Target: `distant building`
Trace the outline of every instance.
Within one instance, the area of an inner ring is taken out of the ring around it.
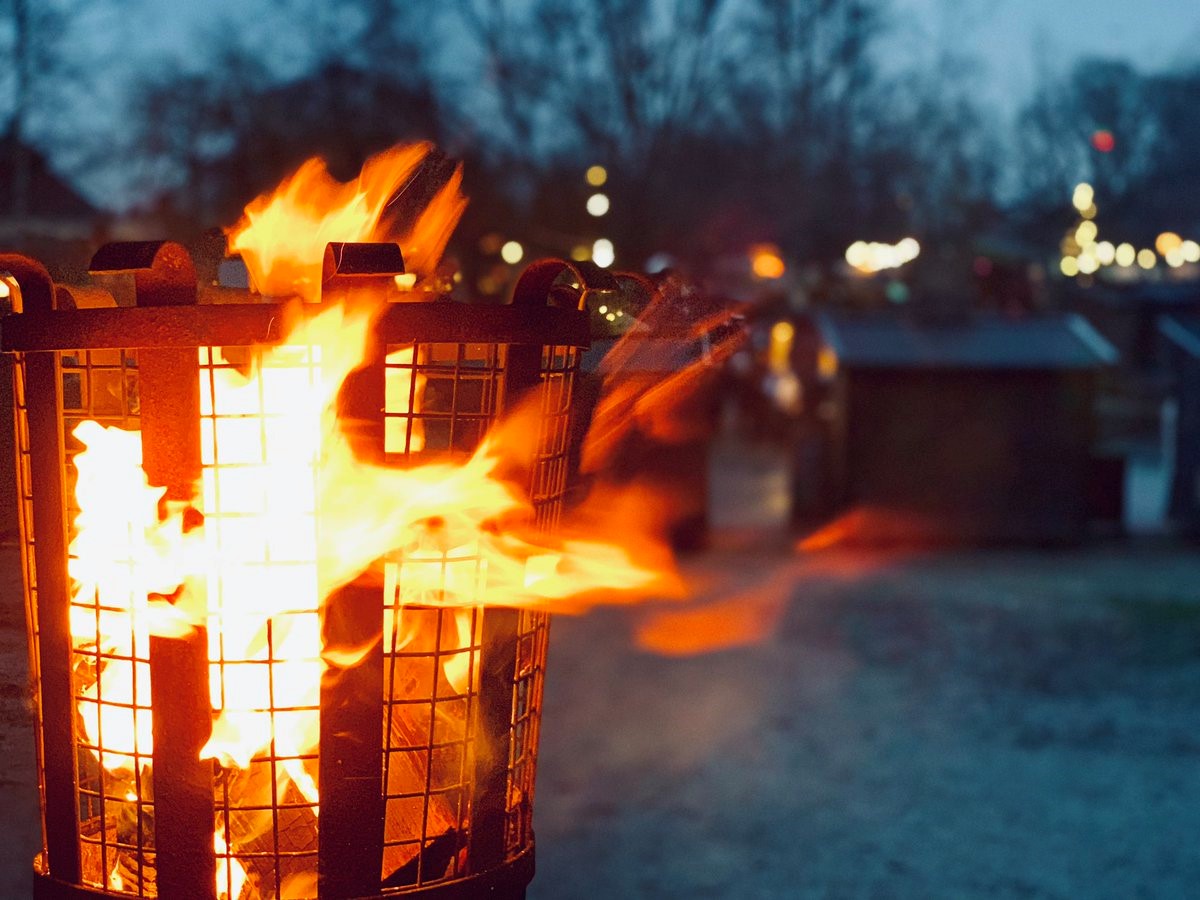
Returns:
[[[7,240],[14,236],[33,236],[65,240],[88,239],[94,231],[98,214],[97,210],[51,168],[42,152],[30,146],[19,147],[15,137],[10,134],[0,139],[0,240]],[[27,210],[16,209],[18,199],[17,158],[23,152],[28,179],[27,190]]]
[[[817,320],[820,339],[837,364],[828,396],[831,494],[840,510],[858,513],[856,520],[871,533],[848,536],[870,541],[1061,542],[1083,538],[1093,503],[1094,390],[1096,372],[1116,361],[1116,351],[1081,316],[1065,315],[1015,319],[992,315],[935,320],[886,314],[823,314]]]
[[[1159,330],[1166,346],[1165,360],[1176,411],[1174,433],[1171,437],[1170,454],[1173,458],[1168,511],[1169,519],[1183,532],[1193,536],[1200,536],[1200,313],[1162,316],[1159,321]]]
[[[0,248],[31,254],[51,266],[54,277],[60,280],[72,280],[83,275],[95,247],[102,214],[53,170],[42,153],[31,146],[19,144],[11,133],[0,139]],[[17,177],[23,169],[24,179]]]

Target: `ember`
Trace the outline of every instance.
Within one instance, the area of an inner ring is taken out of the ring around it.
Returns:
[[[665,574],[599,534],[556,537],[566,480],[571,393],[587,324],[581,313],[544,306],[556,276],[570,270],[581,291],[611,286],[604,276],[545,261],[531,266],[508,309],[398,303],[399,245],[412,273],[429,276],[463,207],[457,170],[413,222],[389,221],[389,203],[420,167],[430,148],[404,146],[370,160],[356,184],[338,185],[312,160],[269,196],[255,200],[229,238],[261,294],[322,302],[197,307],[190,259],[175,245],[110,245],[97,255],[97,271],[134,271],[139,306],[180,309],[74,310],[61,288],[55,304],[44,271],[17,256],[0,259],[18,280],[27,310],[6,329],[7,349],[24,350],[18,393],[27,560],[40,577],[28,595],[39,648],[46,843],[37,871],[64,896],[200,896],[228,899],[364,896],[447,881],[520,897],[532,870],[531,803],[549,608],[579,595],[660,588]],[[69,530],[69,554],[46,535]],[[282,332],[270,347],[253,338]]]

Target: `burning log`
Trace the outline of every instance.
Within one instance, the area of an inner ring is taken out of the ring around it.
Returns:
[[[423,844],[419,857],[415,853],[413,858],[384,879],[382,886],[386,888],[400,888],[417,884],[423,875],[425,881],[438,880],[443,876],[452,860],[462,847],[461,837],[455,829],[451,829]]]

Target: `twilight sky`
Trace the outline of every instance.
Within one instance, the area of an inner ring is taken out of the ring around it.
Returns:
[[[1058,65],[1090,55],[1125,57],[1141,68],[1152,69],[1200,57],[1200,4],[1192,0],[892,0],[899,26],[896,38],[904,55],[923,53],[927,47],[952,44],[981,61],[980,86],[984,93],[1013,107],[1027,96],[1033,82],[1037,57],[1039,53]],[[139,34],[161,36],[161,44],[189,57],[195,50],[194,37],[198,23],[212,19],[218,10],[243,13],[256,5],[245,0],[134,0],[143,11],[130,19],[137,21]]]
[[[932,59],[948,48],[979,61],[974,86],[1002,119],[1013,113],[1029,96],[1040,62],[1060,72],[1084,56],[1122,57],[1147,71],[1200,60],[1200,3],[1195,0],[892,0],[896,27],[884,52],[901,64]],[[306,66],[305,35],[336,29],[331,20],[337,16],[336,0],[121,0],[88,7],[69,27],[69,39],[87,58],[95,47],[94,77],[81,87],[79,100],[102,132],[107,122],[119,122],[123,100],[132,82],[171,57],[190,70],[213,64],[213,48],[206,43],[206,32],[216,20],[225,19],[251,35],[250,43],[266,47],[275,72],[302,71]],[[124,174],[118,164],[111,172],[95,171],[84,187],[93,195],[122,196]],[[71,152],[69,140],[53,152],[60,163],[69,166]],[[437,10],[442,0],[408,0]]]
[[[908,53],[917,50],[925,39],[937,46],[953,40],[961,50],[980,59],[980,90],[1011,111],[1025,99],[1032,88],[1039,56],[1057,67],[1087,56],[1122,57],[1147,71],[1200,60],[1200,4],[1192,0],[893,0],[905,37]]]

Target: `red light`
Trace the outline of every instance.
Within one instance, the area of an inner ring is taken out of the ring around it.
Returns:
[[[1091,138],[1091,143],[1094,149],[1102,153],[1109,153],[1115,148],[1115,139],[1112,132],[1106,129],[1102,129],[1094,132]]]

